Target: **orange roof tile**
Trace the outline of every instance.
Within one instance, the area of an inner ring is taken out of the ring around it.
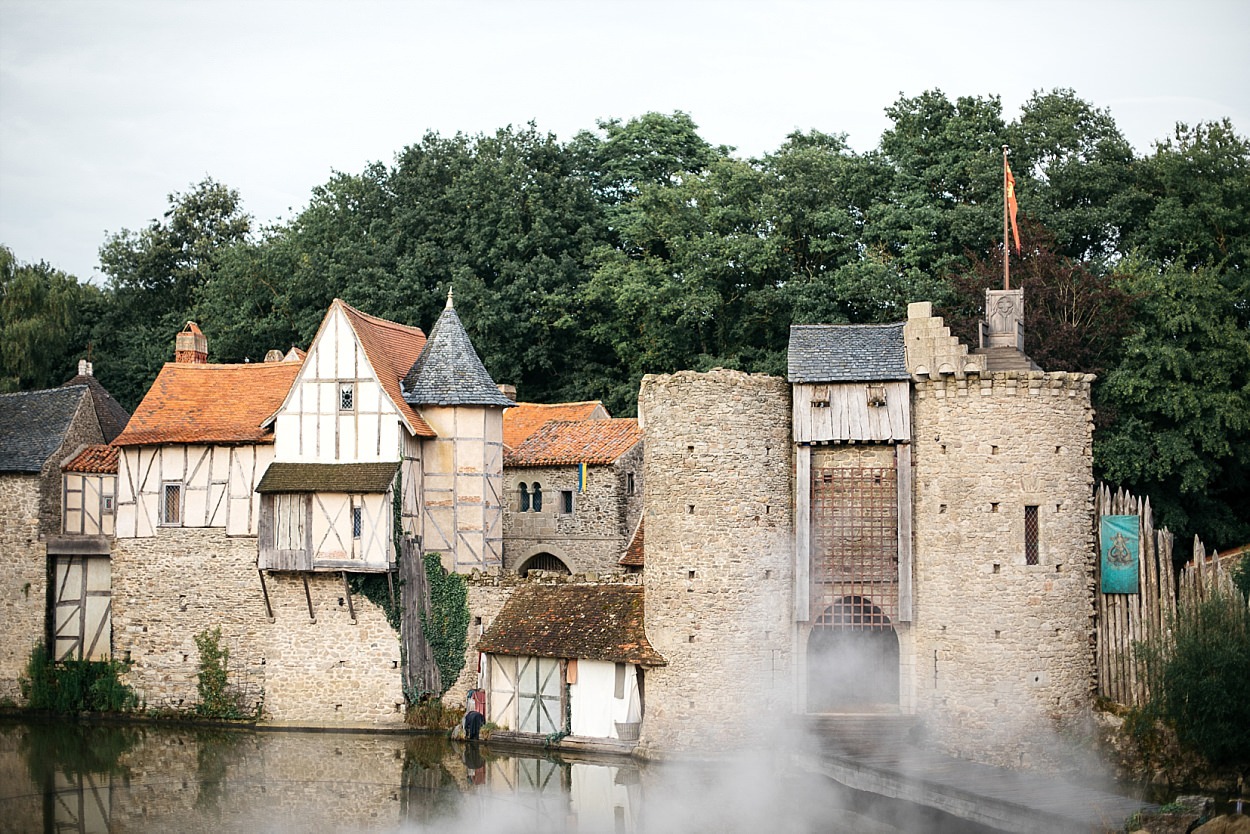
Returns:
[[[223,364],[166,363],[123,431],[113,442],[117,446],[183,443],[273,443],[273,433],[261,425],[281,406],[301,366],[299,362]]]
[[[340,306],[353,329],[382,387],[396,408],[411,426],[417,436],[433,437],[437,435],[424,420],[419,411],[403,399],[400,383],[420,355],[426,343],[426,336],[420,328],[403,325],[363,313],[337,298],[333,303]]]
[[[83,449],[68,463],[62,467],[64,472],[72,472],[94,474],[116,474],[118,470],[118,451],[116,447],[104,444],[88,445]]]
[[[505,450],[504,465],[519,466],[541,466],[583,463],[594,464],[607,464],[613,462],[639,442],[643,436],[635,418],[615,418],[606,420],[548,421],[536,431],[517,448]]]
[[[633,567],[643,567],[645,563],[644,554],[644,518],[640,517],[633,536],[624,554],[617,564],[622,566]]]
[[[515,449],[539,428],[550,420],[572,421],[592,419],[605,419],[610,416],[600,401],[585,401],[581,402],[549,404],[527,403],[518,403],[504,412],[503,441],[506,446]],[[596,414],[596,410],[602,410],[601,416]]]

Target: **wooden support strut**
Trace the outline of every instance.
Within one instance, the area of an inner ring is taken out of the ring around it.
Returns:
[[[342,571],[341,573],[349,614],[352,624],[356,624],[356,617],[354,612],[354,608],[351,595],[351,591],[346,571]]]
[[[258,573],[260,581],[265,606],[268,618],[271,623],[275,620],[270,599],[268,592],[263,570],[258,569]]]
[[[301,575],[303,582],[309,614],[310,622],[315,624],[316,618],[313,609],[310,591],[307,578],[307,572],[302,572]]]

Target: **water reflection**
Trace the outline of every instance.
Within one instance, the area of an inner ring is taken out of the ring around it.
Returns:
[[[627,759],[594,760],[528,754],[477,745],[455,745],[438,736],[215,730],[147,725],[112,726],[0,723],[0,831],[115,832],[324,832],[608,832],[827,832],[972,831],[972,826],[898,803],[868,806],[864,795],[843,790],[828,780],[788,773],[784,755],[763,755],[727,766],[644,766]]]

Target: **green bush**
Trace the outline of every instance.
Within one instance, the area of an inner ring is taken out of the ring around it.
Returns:
[[[258,700],[253,707],[248,704],[249,699],[246,688],[229,681],[229,650],[221,645],[221,632],[219,627],[196,634],[195,639],[199,655],[198,681],[197,686],[199,699],[194,712],[202,717],[227,720],[241,720],[259,717],[263,709],[263,700]]]
[[[1250,620],[1245,599],[1218,593],[1204,601],[1180,611],[1172,621],[1172,645],[1157,642],[1139,647],[1152,694],[1143,718],[1159,717],[1175,729],[1178,740],[1217,766],[1250,764],[1250,657]]]
[[[57,662],[52,660],[44,644],[38,643],[32,649],[25,673],[19,681],[23,697],[31,709],[46,710],[59,714],[72,714],[85,711],[98,712],[121,712],[133,709],[138,702],[133,690],[121,682],[120,677],[127,665],[117,660],[93,661],[72,660]]]

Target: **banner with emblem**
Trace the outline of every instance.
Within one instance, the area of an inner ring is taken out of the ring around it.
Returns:
[[[1105,515],[1101,517],[1100,532],[1101,570],[1101,592],[1111,594],[1138,594],[1139,534],[1139,517],[1135,515]]]

